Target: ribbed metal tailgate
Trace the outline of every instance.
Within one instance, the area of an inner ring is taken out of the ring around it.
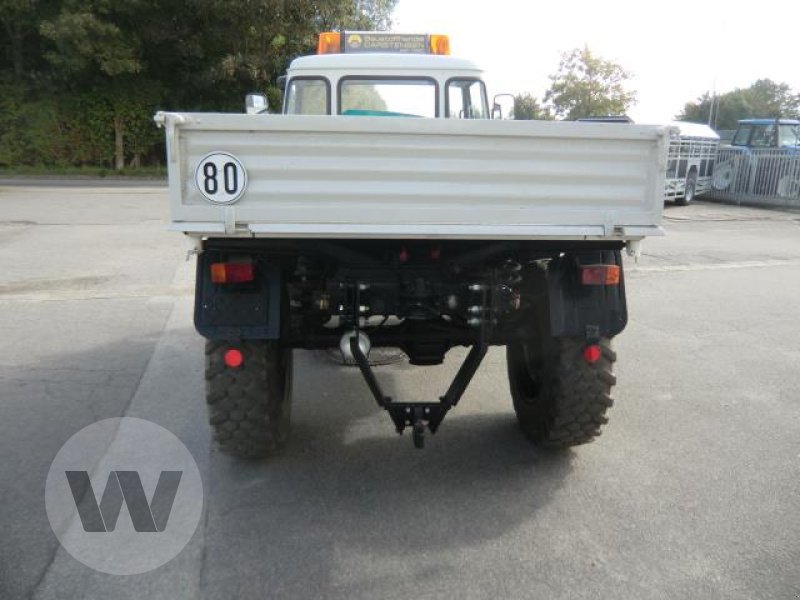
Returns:
[[[611,237],[633,239],[660,233],[668,129],[664,127],[611,124],[516,121],[441,120],[394,118],[160,113],[167,130],[172,228],[200,235],[258,235],[279,237],[418,237],[511,239]],[[230,206],[214,206],[195,186],[195,168],[211,152],[225,152],[237,157],[248,173],[247,189],[239,200]]]

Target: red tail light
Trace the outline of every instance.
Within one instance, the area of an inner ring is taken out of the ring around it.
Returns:
[[[621,270],[618,265],[604,265],[588,265],[580,267],[581,281],[582,285],[618,285],[620,281]]]
[[[238,368],[243,364],[244,360],[243,354],[240,350],[233,348],[226,350],[224,357],[224,361],[227,367],[232,368]]]
[[[254,267],[253,263],[232,263],[212,263],[210,267],[211,281],[216,284],[244,283],[253,281],[255,277]]]
[[[594,344],[586,347],[583,352],[583,356],[587,363],[592,364],[597,363],[600,359],[602,354],[600,346]]]

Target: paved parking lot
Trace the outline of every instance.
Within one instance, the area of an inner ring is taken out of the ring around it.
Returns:
[[[0,598],[428,598],[653,598],[800,599],[800,214],[699,203],[666,209],[667,238],[648,240],[639,264],[627,263],[630,326],[618,339],[616,402],[604,435],[595,443],[559,455],[535,450],[517,433],[507,386],[503,351],[493,349],[461,402],[421,453],[393,433],[387,416],[375,406],[357,372],[312,353],[296,352],[293,438],[283,455],[269,462],[241,464],[211,450],[203,403],[202,341],[191,326],[192,264],[180,235],[165,232],[166,190],[159,187],[13,187],[0,187],[0,457]],[[95,420],[120,415],[143,417],[172,430],[192,451],[205,481],[205,514],[192,541],[174,561],[146,575],[119,577],[92,572],[59,547],[44,510],[44,480],[55,453],[72,434]],[[444,367],[414,370],[402,364],[379,368],[379,376],[394,396],[426,399],[446,387],[461,355],[454,353]]]

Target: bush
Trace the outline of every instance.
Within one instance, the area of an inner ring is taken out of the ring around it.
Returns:
[[[121,120],[124,132],[125,164],[131,166],[164,164],[164,147],[162,135],[151,119],[156,107],[133,94],[117,103],[95,90],[85,93],[43,98],[32,98],[26,95],[22,86],[7,84],[0,86],[0,166],[44,166],[59,167],[92,165],[113,168],[115,147],[114,129],[116,117]]]

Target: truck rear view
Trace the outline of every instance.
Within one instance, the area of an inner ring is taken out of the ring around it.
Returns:
[[[367,388],[400,433],[410,428],[415,445],[422,448],[427,433],[435,433],[462,396],[490,346],[506,346],[511,397],[522,432],[534,443],[563,448],[592,441],[605,423],[614,383],[612,340],[627,323],[622,251],[635,252],[645,235],[659,235],[669,129],[652,126],[506,121],[488,97],[478,68],[471,62],[450,57],[447,37],[342,32],[321,35],[319,55],[295,60],[288,70],[283,115],[158,114],[167,131],[172,228],[191,236],[198,250],[195,325],[207,341],[206,380],[210,422],[221,449],[243,457],[267,456],[286,442],[289,429],[293,348],[336,348],[361,370]],[[449,388],[428,403],[386,396],[368,358],[372,347],[397,347],[418,367],[441,364],[449,350],[459,345],[471,348]]]

